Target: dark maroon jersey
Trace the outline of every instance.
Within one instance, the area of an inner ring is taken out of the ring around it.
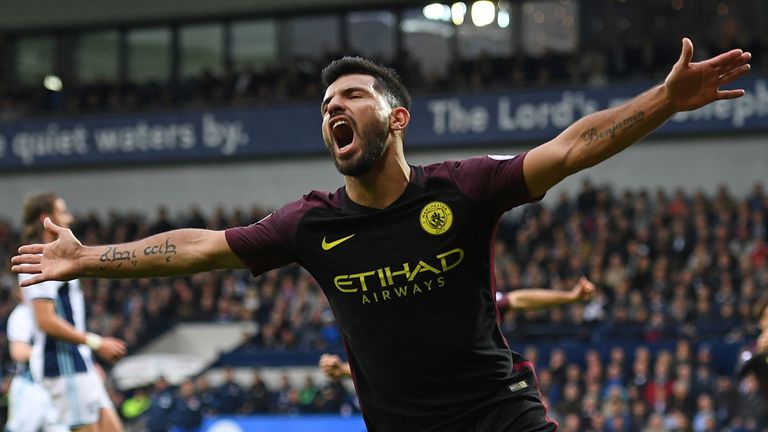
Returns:
[[[522,170],[524,155],[514,157],[483,157],[411,167],[410,181],[403,195],[385,209],[366,208],[351,201],[343,187],[332,193],[314,191],[280,209],[253,225],[226,230],[226,237],[232,250],[249,266],[254,275],[295,261],[311,273],[326,294],[341,330],[368,431],[455,431],[463,417],[494,402],[513,396],[509,386],[515,383],[519,364],[513,365],[512,355],[497,324],[494,290],[492,246],[499,217],[514,206],[531,201]]]

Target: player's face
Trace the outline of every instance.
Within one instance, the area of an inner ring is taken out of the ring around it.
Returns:
[[[59,198],[54,202],[52,213],[49,216],[55,224],[65,228],[69,228],[73,221],[73,218],[66,206],[66,204],[63,199]]]
[[[327,149],[331,155],[338,170],[343,175],[355,177],[365,174],[375,163],[387,148],[390,130],[389,125],[389,116],[391,108],[383,96],[374,88],[375,78],[368,75],[355,74],[342,76],[330,85],[326,91],[321,108],[323,117],[322,134]]]

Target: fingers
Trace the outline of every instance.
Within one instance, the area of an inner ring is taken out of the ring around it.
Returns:
[[[39,274],[42,272],[41,257],[42,256],[25,254],[12,257],[11,260],[12,266],[11,271],[15,273],[28,274]],[[24,287],[33,284],[30,280],[21,281],[20,286]]]
[[[720,68],[725,67],[732,63],[736,63],[740,61],[743,63],[751,59],[751,54],[743,52],[741,49],[734,49],[727,52],[721,54],[710,59],[705,61],[707,63],[714,67]]]
[[[718,68],[718,72],[722,75],[727,73],[738,67],[746,64],[750,61],[752,57],[750,52],[743,52],[738,56],[733,58],[729,61],[716,67]],[[736,52],[740,52],[742,50],[733,50]]]
[[[745,90],[741,89],[735,90],[719,90],[717,93],[717,100],[729,99],[733,99],[741,97],[745,94]]]
[[[113,362],[118,360],[126,355],[127,351],[126,344],[122,340],[114,338],[108,337],[103,340],[103,344],[98,352],[100,356]]]
[[[594,284],[585,276],[581,276],[578,282],[578,284],[581,288],[583,290],[594,289]]]
[[[111,353],[110,358],[111,358],[113,362],[125,356],[126,352],[127,351],[123,348],[121,349],[116,349]]]
[[[28,279],[26,279],[22,281],[20,281],[19,286],[23,288],[26,287],[40,283],[46,281],[45,277],[38,271],[36,275]]]
[[[330,354],[323,354],[322,356],[321,354],[320,362],[322,363],[331,364],[340,362],[340,358],[336,355]]]
[[[41,255],[33,254],[25,254],[21,255],[18,255],[11,258],[11,263],[16,265],[35,264],[41,264],[42,259]]]
[[[116,351],[118,358],[121,358],[125,356],[127,352],[127,348],[124,343],[123,345],[122,342],[118,347]]]
[[[747,52],[737,57],[733,64],[729,64],[730,68],[723,73],[719,78],[719,85],[725,85],[734,81],[747,74],[751,69],[751,65],[747,63],[751,58],[751,54]],[[716,100],[731,99],[742,97],[745,93],[745,89],[718,90],[716,96]]]
[[[42,272],[42,266],[39,264],[18,264],[20,265],[15,265],[11,267],[11,271],[15,273],[26,274],[38,274]]]
[[[747,64],[744,64],[719,77],[720,81],[720,85],[724,85],[729,83],[747,74],[751,69],[751,65]]]
[[[582,300],[590,300],[595,297],[596,292],[596,288],[594,284],[590,280],[583,275],[579,280],[578,285],[580,292],[580,296]]]
[[[687,37],[682,39],[682,45],[681,54],[678,63],[682,66],[686,67],[689,65],[693,55],[693,45],[691,40]]]
[[[64,228],[61,227],[52,222],[50,218],[46,217],[44,220],[43,224],[45,229],[50,233],[56,235],[57,237]]]
[[[43,250],[44,244],[32,244],[30,245],[26,245],[19,247],[18,252],[20,255],[33,254],[42,254]]]

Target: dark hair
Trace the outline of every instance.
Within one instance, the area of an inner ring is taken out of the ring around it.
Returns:
[[[383,94],[392,107],[403,107],[410,110],[411,98],[408,91],[401,81],[399,76],[395,70],[388,67],[377,64],[370,60],[358,57],[345,56],[332,62],[321,71],[321,80],[325,89],[329,86],[341,76],[355,74],[360,74],[373,76],[376,80],[374,88],[382,94]]]
[[[23,222],[24,226],[22,234],[22,241],[26,242],[42,240],[43,225],[39,219],[42,214],[52,214],[55,202],[59,197],[54,193],[49,192],[32,196],[24,203],[23,210]]]

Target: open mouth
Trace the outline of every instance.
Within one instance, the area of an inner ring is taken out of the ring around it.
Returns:
[[[352,128],[344,119],[335,123],[332,128],[332,133],[335,141],[339,149],[342,149],[351,144],[353,140],[354,136],[354,132]]]

